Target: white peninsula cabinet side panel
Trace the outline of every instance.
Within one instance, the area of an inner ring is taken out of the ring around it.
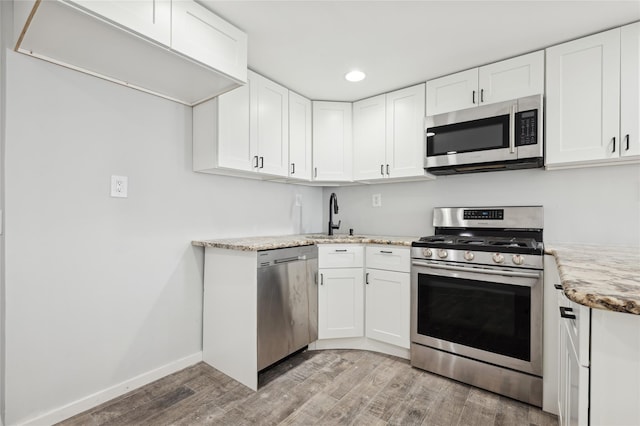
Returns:
[[[553,165],[561,163],[592,162],[618,156],[619,142],[620,104],[620,28],[555,46],[547,49],[546,80],[546,165]]]
[[[252,389],[257,391],[257,276],[256,272],[257,252],[211,248],[205,248],[203,311],[203,361]]]
[[[352,104],[347,102],[335,102],[313,101],[313,145],[314,179],[321,181],[352,181]]]
[[[289,177],[293,179],[311,180],[312,174],[312,132],[311,101],[293,92],[289,91],[289,160],[290,164]]]
[[[383,94],[353,103],[353,129],[354,163],[353,180],[379,179],[385,177],[386,153],[386,95]]]
[[[592,309],[591,334],[591,353],[590,422],[591,426],[602,425],[640,425],[640,315]]]
[[[425,176],[424,164],[425,152],[425,137],[424,126],[426,89],[424,83],[386,94],[386,163],[391,167],[387,172],[389,178],[399,178],[419,176]]]
[[[172,0],[108,1],[75,0],[74,3],[103,17],[120,24],[136,32],[152,39],[167,46],[171,44],[171,14]]]

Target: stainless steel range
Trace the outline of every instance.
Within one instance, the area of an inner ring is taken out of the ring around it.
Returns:
[[[433,219],[435,235],[423,238],[412,244],[411,299],[411,362],[413,366],[538,406],[542,406],[542,385],[543,209],[540,205],[524,207],[496,207],[434,208]]]

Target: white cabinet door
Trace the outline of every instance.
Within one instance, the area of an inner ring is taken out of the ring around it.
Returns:
[[[384,94],[353,103],[353,152],[354,163],[353,176],[355,180],[381,179],[385,177],[386,153],[386,98]]]
[[[353,337],[361,337],[364,333],[364,295],[363,272],[362,268],[344,268],[340,269],[319,269],[318,304],[318,339]]]
[[[415,86],[388,93],[386,97],[386,162],[389,166],[389,170],[385,170],[389,178],[397,178],[417,176],[424,176],[425,140],[424,128],[425,106],[425,83]]]
[[[640,109],[639,105],[640,99],[640,22],[621,27],[621,101],[620,134],[621,140],[620,155],[624,157],[640,155]]]
[[[484,66],[479,68],[479,98],[480,104],[489,104],[544,93],[544,51],[539,51]]]
[[[426,114],[429,116],[472,107],[476,106],[479,102],[478,85],[478,68],[468,70],[426,82]]]
[[[171,24],[171,48],[201,63],[218,70],[240,81],[246,81],[247,69],[246,53],[247,49],[247,35],[199,4],[192,0],[172,1]]]
[[[313,101],[313,148],[314,180],[327,181],[352,181],[352,104],[347,102],[335,102]]]
[[[146,37],[150,38],[168,47],[171,42],[171,0],[125,0],[107,1],[75,0],[72,2],[80,6]]]
[[[250,86],[254,93],[251,97],[252,105],[250,118],[251,122],[250,128],[254,130],[250,135],[255,154],[258,158],[257,172],[280,176],[288,176],[289,152],[289,90],[257,74],[249,72],[249,75],[257,81]]]
[[[561,163],[584,162],[607,159],[619,156],[620,48],[620,28],[547,48],[546,83],[546,162],[548,166]]]
[[[409,349],[410,345],[410,273],[371,269],[367,269],[365,281],[366,301],[366,337]]]
[[[293,92],[289,91],[289,160],[290,164],[289,177],[297,179],[311,180],[312,160],[312,142],[311,109],[311,101]]]

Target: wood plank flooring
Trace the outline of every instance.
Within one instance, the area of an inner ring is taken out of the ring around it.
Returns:
[[[523,403],[413,368],[406,360],[367,351],[343,350],[304,351],[261,374],[259,392],[254,392],[209,366],[201,363],[161,379],[58,424],[63,426],[106,425],[122,426],[137,425],[364,425],[370,426],[381,425],[521,425],[540,426],[557,425],[557,417]]]

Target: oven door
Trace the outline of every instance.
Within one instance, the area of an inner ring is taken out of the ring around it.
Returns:
[[[542,272],[537,270],[518,270],[506,267],[495,268],[464,265],[453,262],[435,262],[413,259],[412,264],[411,289],[411,334],[412,342],[492,364],[536,375],[542,376]]]

